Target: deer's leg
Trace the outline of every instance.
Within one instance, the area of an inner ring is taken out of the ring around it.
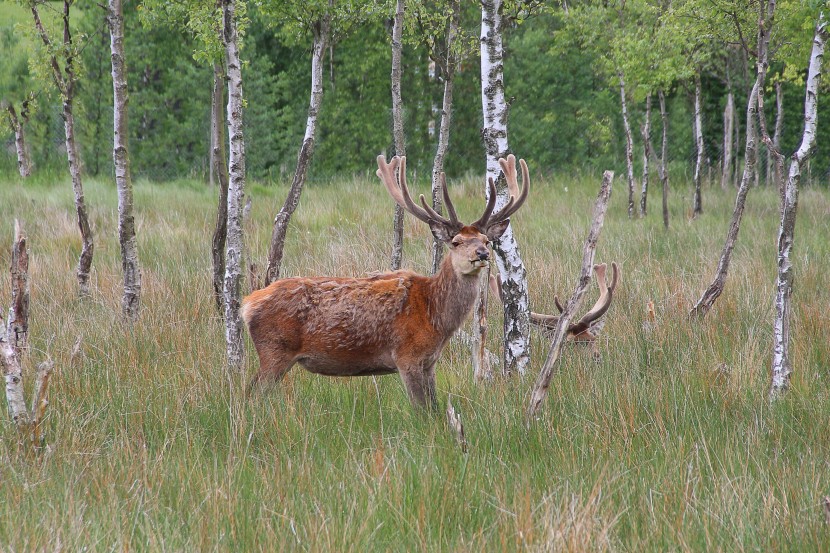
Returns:
[[[268,383],[274,384],[279,382],[285,375],[295,362],[293,353],[285,352],[258,352],[260,360],[260,368],[250,381],[247,388],[247,394],[250,395],[254,389]]]

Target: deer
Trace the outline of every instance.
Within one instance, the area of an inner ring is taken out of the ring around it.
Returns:
[[[566,337],[573,342],[590,344],[596,341],[600,328],[600,320],[610,308],[613,299],[613,295],[619,281],[619,270],[616,261],[611,264],[612,273],[610,286],[606,278],[607,264],[603,263],[593,266],[600,292],[600,295],[593,307],[577,321],[569,324]],[[559,321],[559,316],[530,312],[530,323],[546,332],[553,332]],[[502,302],[504,302],[500,277],[491,274],[489,281],[491,293]],[[561,314],[565,311],[556,294],[553,302]]]
[[[530,184],[529,172],[525,160],[519,160],[523,187],[519,187],[515,155],[499,160],[509,190],[509,200],[494,213],[497,195],[493,178],[488,181],[489,197],[480,218],[467,225],[460,222],[447,189],[445,175],[441,172],[440,181],[447,217],[438,213],[420,196],[420,207],[412,200],[406,182],[406,158],[394,156],[388,164],[384,155],[377,156],[377,175],[394,201],[412,216],[428,225],[434,237],[448,246],[448,252],[435,276],[424,276],[408,270],[393,271],[361,278],[339,277],[296,277],[277,280],[243,299],[241,314],[258,354],[260,367],[249,383],[248,393],[263,383],[280,381],[295,363],[312,373],[330,376],[359,376],[399,374],[411,404],[417,408],[437,408],[435,366],[446,344],[470,314],[478,295],[480,273],[490,262],[489,244],[502,236],[510,223],[510,218],[527,200]]]

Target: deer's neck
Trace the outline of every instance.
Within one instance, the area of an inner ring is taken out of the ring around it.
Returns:
[[[432,287],[430,313],[433,325],[442,332],[446,333],[448,337],[458,329],[470,313],[477,297],[479,281],[478,275],[461,275],[456,273],[449,256],[445,256],[438,273],[430,279],[430,286]]]

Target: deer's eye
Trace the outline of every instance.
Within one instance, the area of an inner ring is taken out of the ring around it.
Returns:
[[[457,247],[461,244],[461,240],[459,239],[453,239],[451,243],[452,247]]]

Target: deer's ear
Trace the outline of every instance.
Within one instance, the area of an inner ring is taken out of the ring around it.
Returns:
[[[447,226],[439,222],[430,219],[429,224],[430,228],[434,237],[438,240],[446,243],[450,243],[454,235]]]
[[[485,234],[491,240],[495,240],[499,238],[503,235],[507,228],[510,222],[509,218],[502,221],[489,225]]]

